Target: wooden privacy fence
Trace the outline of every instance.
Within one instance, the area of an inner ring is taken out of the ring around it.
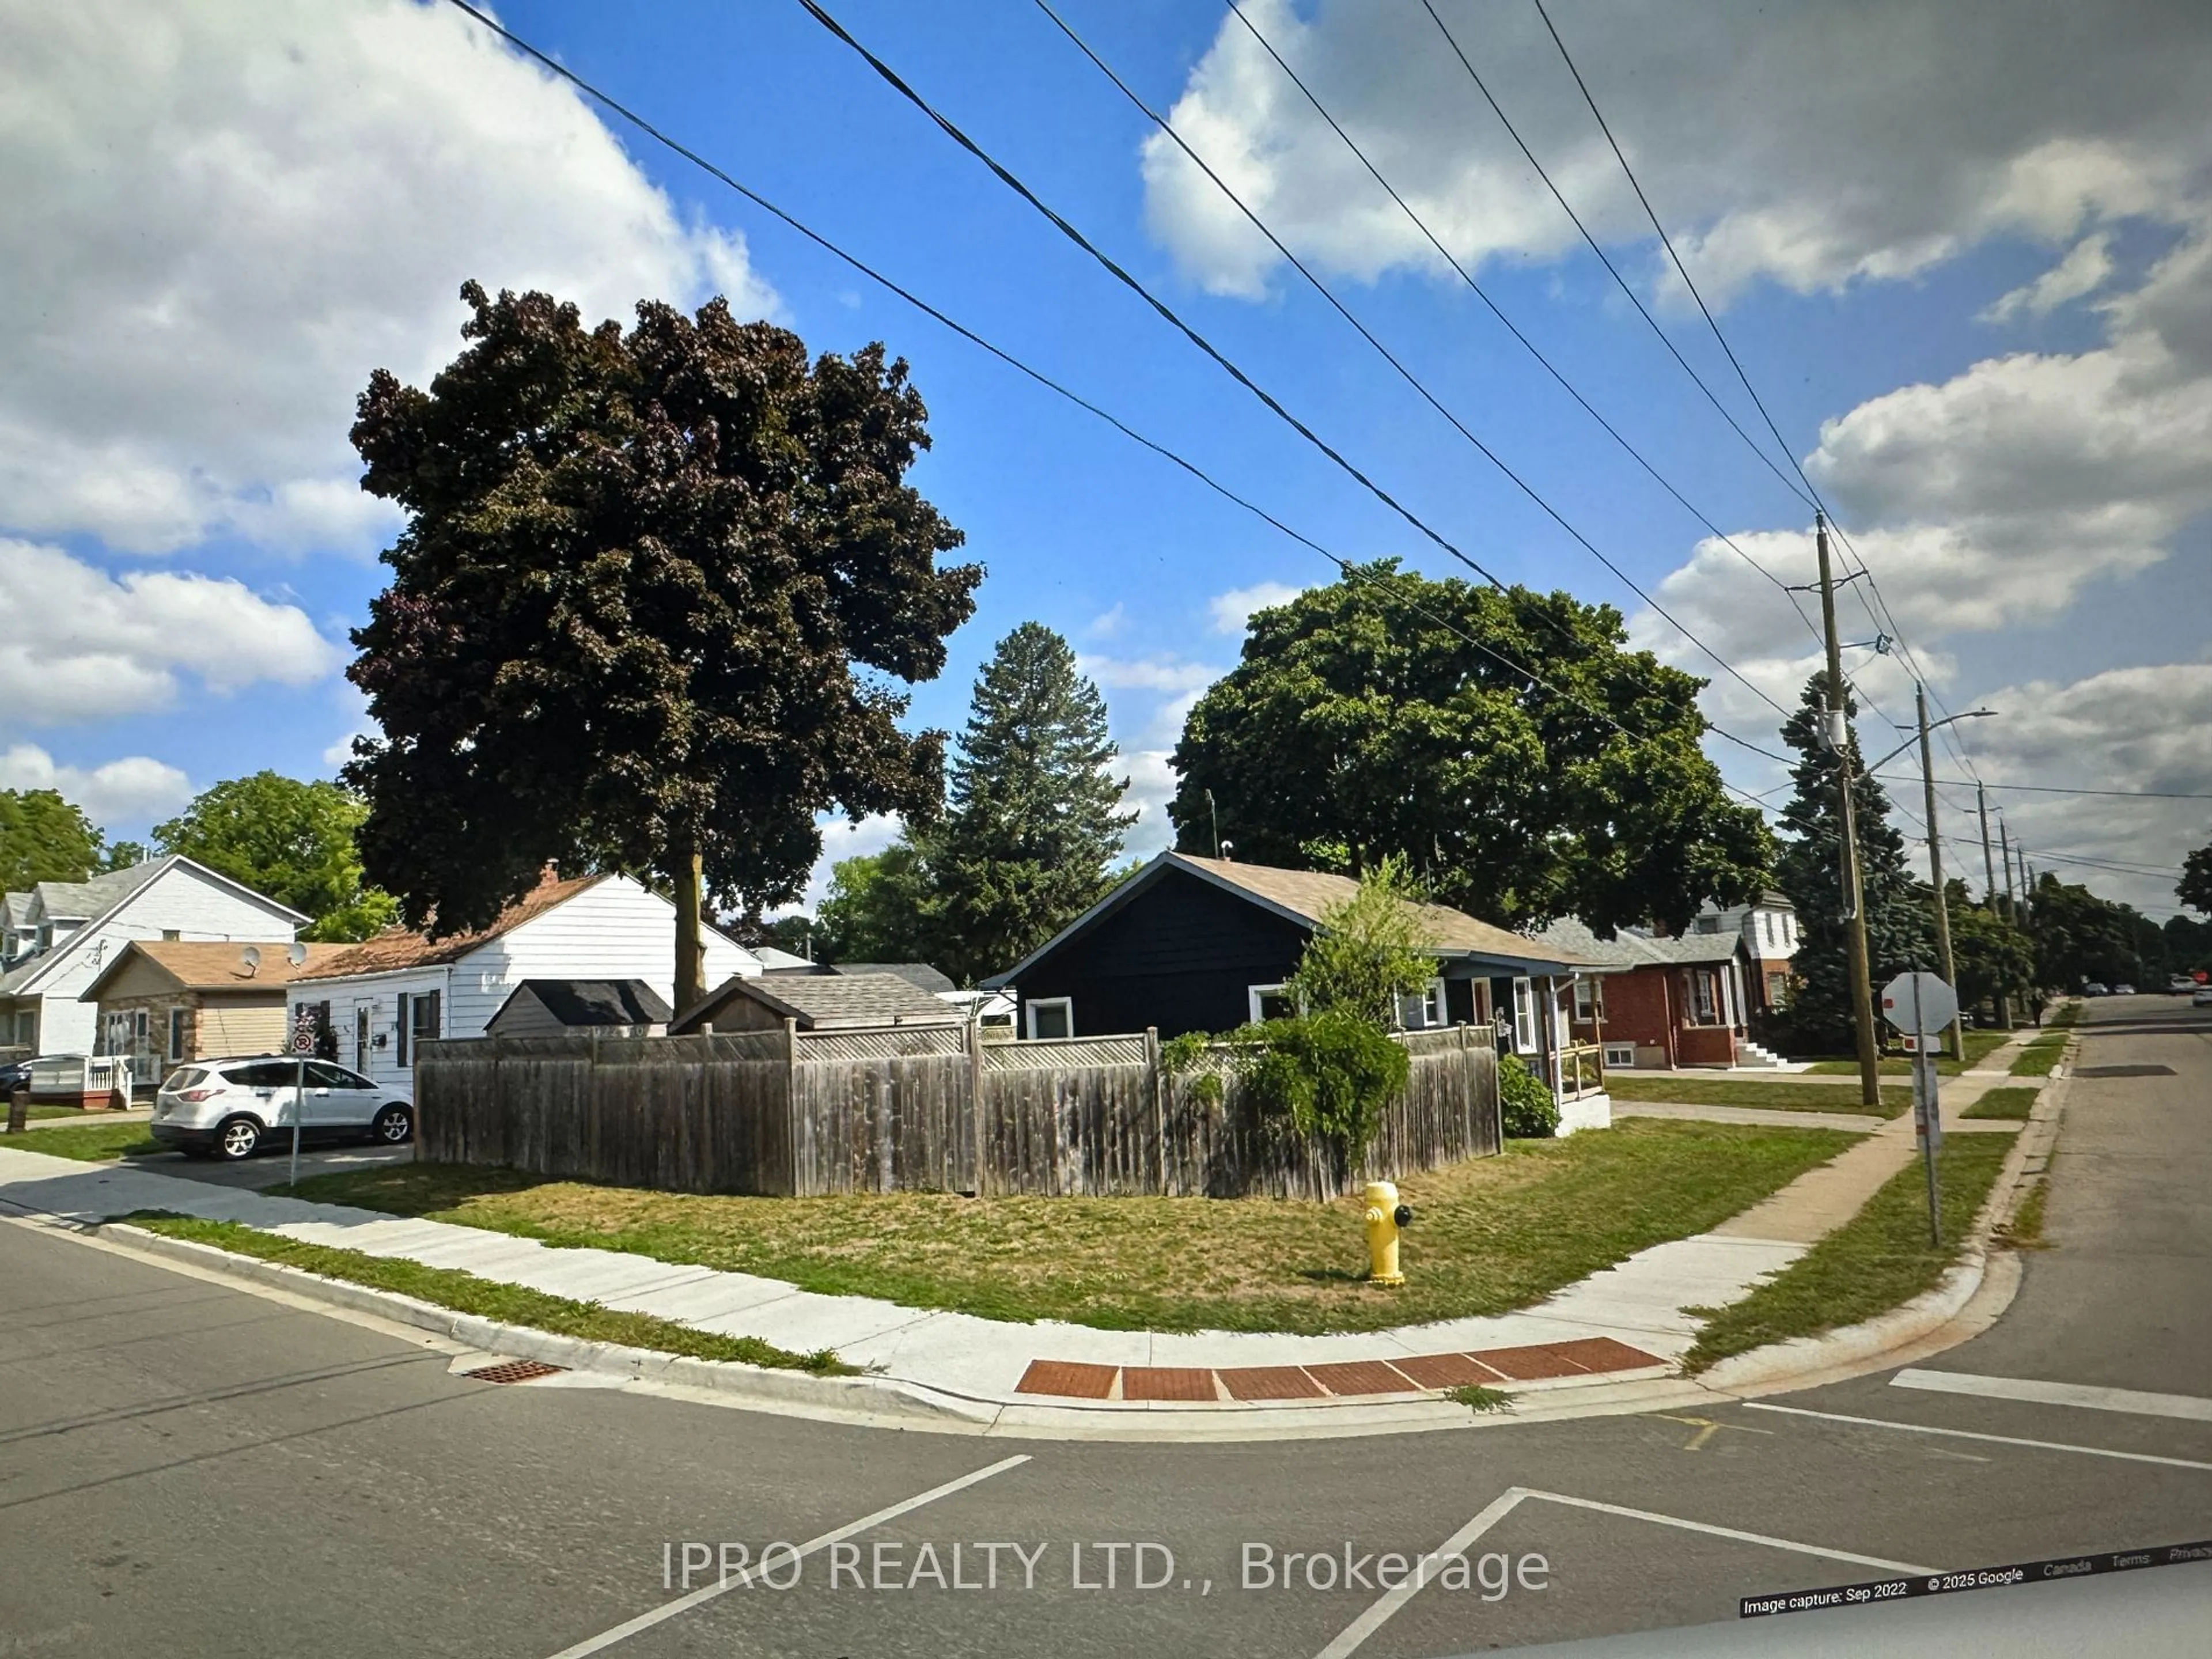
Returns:
[[[928,1190],[988,1194],[1323,1196],[1501,1149],[1495,1056],[1486,1027],[1401,1035],[1411,1060],[1408,1086],[1386,1109],[1362,1170],[1267,1122],[1232,1079],[1218,1099],[1163,1067],[1154,1034],[1007,1043],[981,1043],[973,1027],[906,1027],[625,1039],[566,1036],[430,1041],[422,1043],[414,1071],[422,1155],[437,1161],[502,1165],[540,1175],[672,1190],[778,1195]]]

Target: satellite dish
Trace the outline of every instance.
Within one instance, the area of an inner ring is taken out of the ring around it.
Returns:
[[[245,946],[241,953],[241,960],[248,977],[257,973],[262,959],[261,953],[258,946],[249,945]]]
[[[304,964],[307,958],[308,951],[306,944],[295,942],[289,945],[287,954],[289,963],[295,969]]]

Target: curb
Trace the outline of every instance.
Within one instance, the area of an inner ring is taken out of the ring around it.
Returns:
[[[2022,1276],[2017,1251],[1991,1243],[1996,1229],[2010,1220],[2034,1181],[2041,1179],[2057,1137],[2079,1036],[2070,1036],[2053,1081],[2046,1082],[1970,1230],[1962,1258],[1929,1291],[1860,1324],[1771,1345],[1722,1360],[1692,1379],[1717,1393],[1750,1397],[1825,1386],[1947,1350],[1988,1330],[2009,1306]]]
[[[978,1415],[971,1407],[931,1396],[910,1384],[869,1376],[819,1376],[704,1359],[556,1334],[464,1314],[393,1291],[382,1291],[112,1221],[76,1230],[144,1255],[174,1261],[420,1328],[472,1350],[536,1360],[574,1372],[706,1391],[739,1403],[787,1413],[795,1408],[888,1424],[985,1425],[996,1413]]]

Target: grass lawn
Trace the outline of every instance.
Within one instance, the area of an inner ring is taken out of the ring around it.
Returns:
[[[2066,1039],[2063,1031],[2037,1038],[2014,1060],[2009,1069],[2010,1075],[2016,1077],[2044,1077],[2058,1063]]]
[[[1738,1077],[1679,1073],[1659,1076],[1613,1072],[1607,1074],[1607,1087],[1619,1100],[1674,1102],[1686,1104],[1765,1108],[1771,1109],[1838,1112],[1894,1117],[1910,1109],[1910,1085],[1882,1085],[1882,1104],[1877,1115],[1863,1106],[1855,1091],[1832,1084],[1758,1079]]]
[[[2026,1121],[2040,1091],[2034,1088],[2006,1086],[1990,1089],[1961,1115],[1964,1118]]]
[[[1963,1070],[1973,1067],[2014,1034],[1994,1029],[1969,1029],[1965,1034],[1966,1063],[1945,1054],[1939,1054],[1936,1063],[1939,1076],[1956,1076]],[[1856,1060],[1832,1058],[1814,1061],[1808,1072],[1813,1075],[1856,1075],[1858,1068]],[[1879,1066],[1883,1074],[1911,1076],[1911,1060],[1905,1055],[1883,1058]]]
[[[106,1162],[127,1155],[161,1152],[170,1150],[148,1134],[147,1126],[139,1121],[107,1123],[94,1122],[28,1131],[19,1136],[0,1137],[0,1146],[89,1162]]]
[[[138,1212],[120,1218],[149,1231],[279,1263],[327,1277],[404,1294],[460,1312],[550,1333],[704,1358],[824,1374],[855,1374],[828,1349],[801,1356],[755,1338],[725,1336],[641,1314],[621,1312],[449,1269],[297,1241],[244,1225],[157,1212]]]
[[[1785,1340],[1857,1323],[1891,1310],[1933,1287],[1954,1260],[2014,1142],[2011,1135],[1961,1134],[1948,1139],[1938,1159],[1944,1246],[1929,1243],[1924,1170],[1917,1157],[1882,1187],[1854,1218],[1820,1242],[1787,1269],[1709,1319],[1683,1364],[1693,1374],[1727,1357]]]
[[[1641,1249],[1707,1230],[1855,1143],[1846,1132],[1636,1120],[1563,1140],[1512,1141],[1504,1154],[1405,1179],[1399,1187],[1418,1214],[1404,1243],[1405,1287],[1370,1286],[1359,1203],[1186,1198],[966,1198],[938,1193],[779,1199],[671,1194],[552,1181],[497,1169],[415,1164],[314,1177],[301,1183],[301,1196],[492,1229],[563,1245],[593,1246],[781,1279],[816,1291],[861,1295],[1014,1321],[1054,1318],[1107,1328],[1354,1331],[1522,1308]]]

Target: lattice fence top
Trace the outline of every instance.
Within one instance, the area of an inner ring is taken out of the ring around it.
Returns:
[[[966,1036],[963,1026],[885,1028],[799,1034],[797,1057],[799,1063],[959,1054],[966,1051]]]
[[[1083,1038],[1027,1041],[992,1045],[983,1050],[985,1068],[992,1070],[1073,1068],[1146,1064],[1147,1057],[1146,1042],[1143,1036],[1114,1036]]]

